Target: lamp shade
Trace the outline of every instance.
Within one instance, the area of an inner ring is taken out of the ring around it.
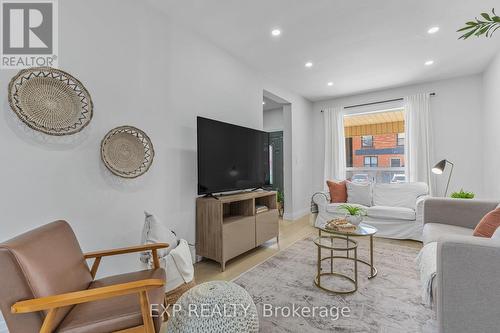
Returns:
[[[432,169],[432,172],[435,174],[442,174],[446,167],[446,159],[439,161]]]

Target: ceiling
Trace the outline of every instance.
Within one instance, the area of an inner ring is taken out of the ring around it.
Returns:
[[[348,1],[332,0],[148,0],[187,28],[197,32],[251,67],[283,86],[313,101],[346,95],[482,72],[500,47],[500,31],[491,39],[482,38],[459,41],[456,31],[467,21],[494,7],[500,8],[500,0],[440,0],[354,0]],[[438,25],[441,31],[434,35],[427,34],[428,28]],[[280,37],[273,37],[270,32],[277,27],[283,31]],[[436,62],[433,66],[424,66],[424,62],[431,59]],[[308,69],[303,65],[310,60],[314,65]],[[327,82],[334,82],[333,86],[327,86]]]

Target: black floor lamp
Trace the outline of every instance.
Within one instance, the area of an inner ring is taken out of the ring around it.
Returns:
[[[444,196],[445,198],[447,195],[448,189],[453,171],[454,165],[455,164],[445,159],[444,159],[439,162],[432,168],[432,172],[435,174],[440,175],[444,172],[445,169],[447,164],[451,164],[451,168],[448,179]]]

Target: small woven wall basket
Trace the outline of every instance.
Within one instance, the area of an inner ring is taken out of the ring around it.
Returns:
[[[35,130],[50,135],[58,136],[69,135],[79,132],[89,124],[93,115],[93,104],[89,93],[80,81],[64,71],[48,67],[35,67],[21,70],[9,83],[8,92],[9,106],[26,125]]]
[[[154,159],[154,150],[153,145],[149,137],[140,129],[130,126],[120,126],[109,131],[103,139],[101,143],[101,157],[106,167],[114,174],[120,177],[127,178],[135,178],[142,175],[148,171]]]

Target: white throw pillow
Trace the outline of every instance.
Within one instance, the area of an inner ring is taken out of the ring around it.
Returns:
[[[145,211],[145,220],[143,229],[142,234],[141,244],[164,243],[168,243],[169,247],[165,249],[158,250],[159,257],[163,257],[167,255],[172,249],[176,248],[178,244],[178,240],[174,232],[160,223],[156,220],[155,216]]]
[[[350,203],[359,204],[367,207],[372,206],[372,183],[358,183],[346,182],[347,190],[347,202]]]
[[[416,207],[417,197],[428,194],[428,186],[424,183],[401,183],[399,184],[375,184],[373,187],[373,205],[378,206],[401,207],[415,209]]]

